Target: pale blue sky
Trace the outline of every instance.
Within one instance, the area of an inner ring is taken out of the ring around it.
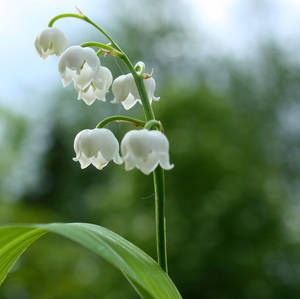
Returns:
[[[103,26],[109,29],[112,16],[122,12],[116,10],[115,4],[105,0],[100,1],[86,0],[48,0],[44,1],[38,0],[28,0],[24,1],[12,0],[0,0],[0,13],[1,19],[0,34],[1,38],[0,57],[1,68],[0,69],[1,89],[0,104],[14,110],[25,112],[30,105],[24,105],[24,100],[30,103],[31,99],[28,99],[28,93],[33,95],[31,100],[35,100],[37,96],[42,96],[46,89],[53,84],[59,87],[60,81],[57,71],[57,58],[52,56],[44,62],[36,53],[33,44],[36,34],[47,25],[49,19],[57,14],[65,12],[74,12],[76,5],[86,13],[92,19],[103,20]],[[255,0],[251,1],[237,0],[182,0],[183,5],[192,13],[187,18],[196,24],[200,36],[204,36],[208,42],[206,51],[210,53],[244,56],[252,52],[256,40],[265,36],[273,36],[287,46],[299,45],[300,35],[300,0]],[[78,32],[82,29],[88,28],[86,24],[75,21],[60,21],[58,25],[72,41],[73,32]],[[138,4],[143,6],[143,1],[136,1],[128,2],[122,0],[117,3],[130,8],[128,18],[134,17],[134,11],[129,7]]]
[[[75,5],[88,12],[91,18],[100,18],[102,9],[96,9],[92,6],[96,1],[84,0],[66,0],[62,1],[54,0],[48,1],[28,0],[24,1],[12,0],[0,0],[1,6],[0,12],[1,18],[0,34],[1,38],[0,56],[1,70],[0,68],[1,88],[0,104],[19,110],[16,106],[23,105],[21,110],[27,109],[23,103],[24,98],[29,102],[28,93],[35,95],[42,95],[46,85],[51,86],[51,84],[61,84],[57,72],[57,57],[53,56],[44,61],[38,56],[33,45],[36,34],[42,29],[47,26],[48,21],[54,16],[61,13],[70,12],[75,12]],[[60,22],[59,27],[65,32],[68,37],[73,35],[74,30],[79,31],[83,28],[87,28],[86,25],[76,20],[73,22],[68,22],[64,21]],[[102,1],[104,8],[106,0]]]

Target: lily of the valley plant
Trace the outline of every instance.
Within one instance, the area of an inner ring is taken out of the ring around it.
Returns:
[[[141,104],[144,111],[145,119],[141,120],[122,115],[109,116],[100,122],[93,128],[85,128],[76,135],[74,142],[75,157],[72,159],[79,162],[82,169],[92,165],[101,171],[108,163],[112,161],[119,165],[124,164],[125,170],[129,171],[137,167],[145,176],[153,172],[155,195],[157,264],[148,256],[132,244],[124,246],[123,242],[128,242],[116,234],[112,237],[108,230],[88,226],[90,232],[97,233],[98,243],[93,247],[95,240],[91,240],[92,245],[78,236],[82,226],[70,229],[70,224],[67,229],[55,226],[38,226],[38,228],[59,233],[76,241],[93,250],[119,268],[142,298],[182,298],[168,276],[166,234],[164,171],[174,168],[169,159],[169,142],[163,131],[162,122],[155,119],[152,103],[160,98],[155,96],[156,83],[151,74],[145,74],[145,66],[144,62],[138,62],[134,66],[126,54],[106,32],[80,12],[77,14],[61,14],[50,20],[48,27],[40,32],[35,39],[35,46],[38,53],[44,59],[53,54],[59,56],[58,63],[58,71],[64,87],[72,83],[78,94],[78,100],[82,99],[90,107],[96,100],[105,101],[111,87],[114,98],[111,105],[122,105],[125,110],[132,108],[136,103]],[[67,48],[67,40],[63,32],[52,26],[56,21],[66,17],[80,19],[92,25],[109,40],[107,44],[98,42],[85,42],[80,45],[74,45]],[[102,54],[111,55],[116,59],[122,60],[127,67],[129,72],[114,79],[109,69],[101,64]],[[113,121],[124,121],[140,128],[127,132],[120,143],[112,132],[103,127]],[[126,250],[126,255],[121,260],[115,257],[121,255],[122,250]],[[0,249],[0,266],[1,264],[1,247]],[[133,262],[131,255],[137,260]],[[1,282],[1,268],[0,270],[0,284]],[[86,230],[87,225],[82,224]]]

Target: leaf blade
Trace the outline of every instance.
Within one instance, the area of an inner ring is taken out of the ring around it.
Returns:
[[[45,224],[26,226],[18,226],[4,227],[0,228],[0,285],[5,278],[9,270],[22,253],[36,240],[46,233],[51,232],[61,235],[89,249],[106,260],[120,270],[140,295],[141,297],[146,298],[180,299],[181,297],[178,291],[170,278],[159,266],[153,259],[140,249],[131,243],[115,233],[105,228],[93,224],[81,223],[54,223],[50,224]]]
[[[12,267],[17,260],[21,255],[32,243],[38,239],[48,231],[42,230],[44,229],[25,227],[14,227],[9,227],[1,228],[0,239],[0,287],[6,277],[8,272]]]

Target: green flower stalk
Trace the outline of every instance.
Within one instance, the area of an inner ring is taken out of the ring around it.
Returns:
[[[75,161],[79,161],[83,169],[91,164],[100,169],[104,168],[111,160],[119,164],[125,163],[125,170],[137,168],[147,175],[153,173],[155,196],[155,212],[157,259],[158,263],[164,271],[168,272],[167,257],[165,203],[165,185],[164,170],[168,170],[174,167],[169,161],[169,141],[162,131],[162,123],[156,120],[154,112],[151,105],[153,101],[157,101],[160,99],[154,95],[156,84],[152,75],[145,74],[145,64],[139,61],[134,67],[128,56],[104,30],[79,11],[79,14],[62,14],[51,19],[46,30],[54,34],[40,34],[36,40],[36,47],[40,55],[45,58],[53,53],[59,55],[59,71],[64,87],[72,82],[78,93],[78,99],[82,99],[90,106],[97,99],[104,101],[111,85],[114,96],[113,104],[121,103],[127,111],[137,103],[142,105],[145,116],[145,121],[121,115],[108,117],[100,122],[95,129],[91,130],[86,129],[78,133],[74,142],[74,147],[76,154]],[[58,20],[63,18],[77,18],[90,24],[108,39],[108,44],[93,41],[85,42],[78,46],[72,46],[64,50],[66,44],[63,40],[62,34],[53,28],[53,24]],[[113,81],[111,73],[109,69],[101,65],[99,58],[104,53],[122,60],[129,70],[128,74],[120,76]],[[112,121],[125,122],[138,126],[145,127],[141,130],[131,130],[124,137],[121,143],[121,157],[119,153],[119,145],[117,140],[111,132],[103,127]],[[91,47],[96,48],[95,52]]]

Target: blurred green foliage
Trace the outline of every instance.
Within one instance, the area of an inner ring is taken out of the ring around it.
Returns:
[[[130,56],[154,64],[158,86],[157,93],[162,99],[153,105],[158,118],[162,120],[170,142],[171,160],[176,168],[166,173],[167,195],[167,225],[170,275],[185,298],[222,299],[265,299],[300,298],[300,244],[297,238],[297,184],[299,180],[299,126],[295,114],[299,109],[299,96],[300,64],[272,41],[265,41],[254,61],[239,62],[227,57],[215,59],[201,68],[203,62],[181,50],[176,58],[162,59],[161,45],[164,40],[192,44],[184,28],[178,23],[164,22],[164,18],[155,20],[155,26],[147,27],[120,20],[114,34],[120,37],[122,47],[129,50]],[[100,172],[91,166],[83,171],[73,160],[73,138],[80,129],[94,127],[104,116],[125,112],[118,106],[98,102],[90,108],[81,101],[75,102],[76,95],[71,87],[63,91],[59,86],[56,91],[49,91],[47,119],[47,134],[32,140],[31,146],[42,144],[44,149],[36,161],[39,171],[35,180],[15,196],[18,200],[8,200],[15,189],[2,189],[0,205],[1,224],[28,222],[92,222],[108,228],[123,236],[155,257],[153,188],[151,176],[145,176],[136,170],[128,172],[112,163]],[[135,294],[122,275],[106,263],[76,245],[55,236],[47,236],[31,248],[16,265],[0,290],[0,297],[4,299],[123,298],[136,298]],[[6,123],[0,159],[1,171],[1,186],[7,183],[6,175],[14,177],[7,163],[17,161],[35,124],[13,117],[4,116],[1,110],[1,122]],[[109,56],[101,61],[111,68],[115,76],[126,70]],[[120,139],[130,127],[122,124],[108,125]],[[142,117],[141,107],[136,107],[129,115]],[[23,168],[24,178],[32,174]],[[219,82],[220,74],[225,80]]]

